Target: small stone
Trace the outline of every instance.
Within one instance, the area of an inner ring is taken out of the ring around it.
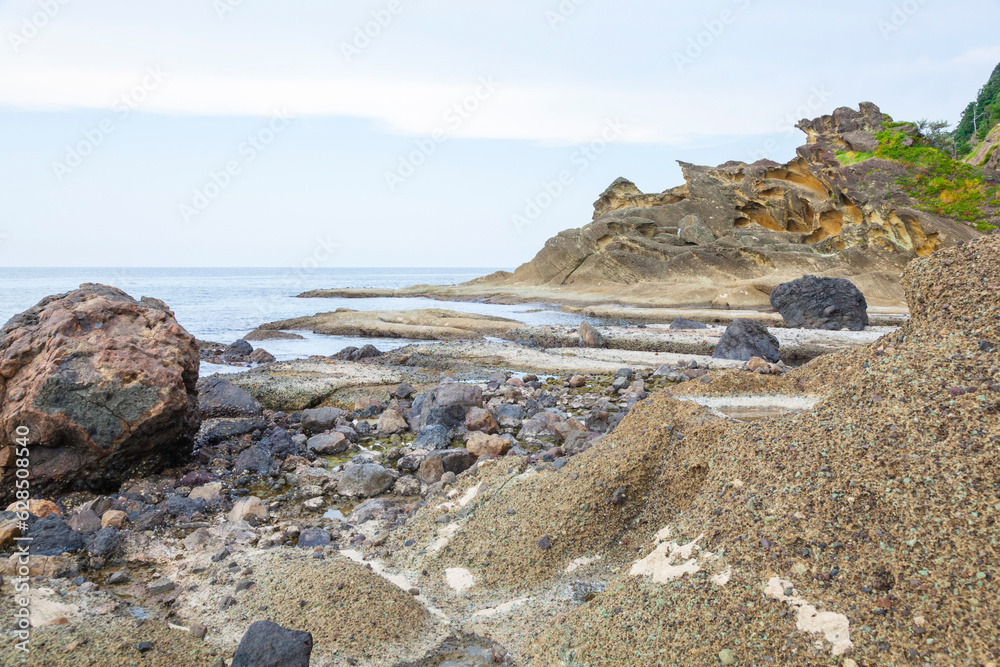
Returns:
[[[153,648],[153,643],[148,641],[144,641],[142,642],[138,642],[135,646],[136,650],[137,650],[141,653],[145,653],[151,651]]]
[[[189,628],[192,635],[197,638],[203,640],[207,634],[208,629],[205,625],[198,623],[193,623]]]
[[[551,540],[548,535],[544,535],[539,539],[537,543],[539,547],[543,550],[548,550],[551,546]]]
[[[160,579],[148,585],[148,590],[150,594],[157,595],[161,595],[171,591],[177,586],[172,580],[163,578],[165,579]]]
[[[722,665],[733,665],[737,664],[736,659],[732,651],[728,649],[725,649],[719,652],[719,659]]]

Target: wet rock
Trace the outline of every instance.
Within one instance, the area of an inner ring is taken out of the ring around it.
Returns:
[[[269,621],[257,621],[248,628],[237,648],[230,667],[309,667],[313,641],[311,633],[285,629]]]
[[[376,464],[364,464],[360,465],[352,465],[345,470],[338,481],[338,492],[342,495],[353,497],[370,497],[380,494],[392,487],[396,479],[389,471],[380,465]]]
[[[199,405],[203,419],[224,417],[228,418],[260,416],[264,410],[257,400],[247,392],[223,378],[208,378],[199,384]]]
[[[344,411],[337,408],[325,407],[323,408],[309,409],[302,411],[301,424],[302,428],[307,432],[312,433],[321,433],[332,429],[340,418],[344,416]]]
[[[230,362],[237,362],[244,361],[253,351],[252,345],[245,340],[239,339],[226,347],[222,355],[224,360]]]
[[[763,324],[749,319],[736,319],[729,326],[721,338],[713,355],[714,358],[747,361],[756,356],[771,362],[780,361],[779,343]]]
[[[581,375],[573,375],[569,380],[567,385],[571,388],[580,388],[586,386],[586,377]]]
[[[703,323],[683,318],[676,318],[669,326],[669,330],[696,330],[707,329],[709,326]]]
[[[32,555],[45,556],[53,556],[68,552],[75,551],[84,547],[84,539],[82,535],[74,531],[60,516],[53,514],[43,518],[28,522],[27,536],[31,538],[30,551]]]
[[[848,280],[840,278],[824,278],[808,275],[800,279],[780,285],[770,293],[771,305],[780,312],[787,327],[794,328],[862,331],[869,323],[866,298],[857,287]]]
[[[53,495],[74,491],[116,487],[132,475],[153,473],[187,459],[200,422],[196,386],[199,364],[198,344],[167,311],[135,300],[116,288],[88,283],[76,291],[43,299],[38,305],[12,318],[0,332],[0,374],[4,379],[0,395],[0,452],[11,445],[17,426],[28,427],[32,466],[32,494]],[[15,488],[13,457],[9,457],[0,480],[0,503],[12,502]]]
[[[329,433],[314,436],[308,440],[307,445],[308,449],[320,455],[327,456],[340,454],[347,450],[349,443],[348,438],[341,432],[334,431]]]
[[[426,426],[418,433],[415,443],[416,448],[432,450],[437,449],[445,449],[449,447],[451,442],[451,435],[448,428],[440,424]]]

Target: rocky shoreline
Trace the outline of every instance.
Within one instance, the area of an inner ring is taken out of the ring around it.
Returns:
[[[15,488],[14,440],[22,427],[30,433],[34,499],[22,506],[12,492],[0,523],[0,572],[5,590],[21,576],[17,538],[30,537],[31,665],[252,665],[247,656],[274,649],[298,665],[677,664],[681,656],[692,664],[994,664],[1000,657],[995,635],[996,485],[1000,383],[996,295],[1000,278],[1000,237],[990,236],[911,263],[905,281],[912,321],[858,331],[769,328],[745,317],[723,326],[686,323],[538,328],[463,317],[461,336],[425,322],[431,339],[386,353],[368,347],[286,363],[269,360],[243,340],[226,347],[198,343],[177,324],[166,305],[95,285],[49,299],[6,326],[1,351],[4,489]],[[245,368],[231,375],[197,378],[198,357]],[[139,456],[145,446],[160,452],[156,470],[118,465]],[[115,420],[68,409],[81,403],[104,405]],[[21,658],[9,641],[0,648],[0,663],[17,664]],[[17,596],[3,595],[0,613],[16,619]],[[385,314],[350,318],[401,324]],[[164,422],[186,425],[190,435],[163,429]],[[808,317],[817,310],[801,300],[797,308]],[[308,320],[261,330],[312,326]]]

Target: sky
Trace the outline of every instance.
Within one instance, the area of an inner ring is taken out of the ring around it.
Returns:
[[[871,100],[896,119],[944,119],[955,123],[1000,59],[1000,5],[994,0],[843,0],[837,3],[728,0],[681,2],[670,0],[350,0],[0,0],[0,266],[297,266],[514,267],[530,259],[555,233],[589,223],[595,199],[616,178],[625,176],[645,191],[661,191],[682,183],[677,160],[702,164],[791,158],[804,139],[794,122]]]

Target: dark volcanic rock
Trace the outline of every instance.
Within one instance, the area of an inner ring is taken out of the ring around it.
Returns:
[[[423,428],[418,434],[414,445],[419,448],[432,450],[448,448],[451,442],[451,435],[449,430],[446,426],[439,424],[432,424]]]
[[[308,667],[313,644],[312,634],[305,632],[289,630],[269,621],[257,621],[248,628],[234,654],[231,667]]]
[[[234,465],[235,474],[254,473],[261,475],[267,475],[278,469],[278,464],[267,450],[259,445],[255,445],[241,453],[237,458]]]
[[[857,287],[848,280],[837,278],[821,278],[808,275],[800,279],[779,285],[770,293],[770,300],[773,307],[780,312],[787,326],[793,328],[862,331],[869,323],[866,298]]]
[[[199,384],[199,404],[203,418],[224,417],[250,417],[262,415],[263,409],[259,402],[247,392],[228,381],[221,378],[210,378]]]
[[[169,311],[135,300],[117,288],[85,283],[79,290],[45,298],[36,306],[12,318],[0,332],[0,465],[4,466],[0,487],[0,502],[7,505],[13,498],[14,459],[11,448],[23,435],[31,450],[32,493],[51,497],[71,491],[115,488],[128,478],[146,476],[188,458],[200,421],[196,386],[200,357],[195,339],[179,325]]]
[[[302,411],[301,425],[304,430],[311,433],[322,433],[334,427],[339,419],[346,413],[339,408],[325,407],[323,408],[309,409]]]
[[[358,361],[362,359],[373,358],[383,356],[382,352],[372,345],[366,343],[362,348],[352,347],[345,348],[331,358],[343,361]]]
[[[110,526],[101,529],[95,533],[93,537],[87,541],[86,547],[88,552],[93,556],[101,558],[106,558],[114,554],[120,546],[122,541],[122,533],[116,528]]]
[[[379,494],[390,488],[395,480],[391,473],[381,465],[375,464],[361,464],[348,467],[341,476],[338,482],[338,492],[343,495],[355,497],[371,497]]]
[[[250,433],[256,430],[263,430],[267,428],[268,424],[266,420],[260,417],[255,418],[235,419],[220,419],[205,423],[199,434],[200,443],[209,446],[225,440]]]
[[[80,533],[76,532],[59,516],[54,513],[44,518],[29,522],[28,536],[33,540],[29,545],[31,555],[52,556],[81,549],[84,545],[84,536]]]
[[[239,339],[227,347],[223,353],[223,359],[230,362],[239,361],[244,361],[253,351],[253,347],[246,340]]]
[[[760,357],[770,362],[775,363],[780,360],[779,344],[776,338],[768,332],[767,328],[761,323],[747,319],[736,319],[729,326],[721,338],[713,355],[714,358],[748,361],[753,357]]]

